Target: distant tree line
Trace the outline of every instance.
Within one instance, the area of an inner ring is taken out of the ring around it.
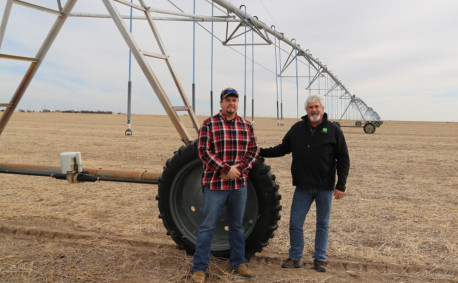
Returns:
[[[45,113],[49,112],[66,113],[76,113],[95,114],[113,114],[113,112],[111,111],[103,111],[99,110],[95,111],[87,110],[56,110],[52,111],[48,109],[42,109],[41,111],[29,110],[19,109],[18,112],[41,112]],[[4,112],[4,109],[1,109],[0,111]]]

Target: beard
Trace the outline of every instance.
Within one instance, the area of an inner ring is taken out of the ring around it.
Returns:
[[[318,113],[312,113],[309,118],[310,121],[313,122],[317,122],[321,119],[321,115]]]
[[[236,113],[237,109],[235,108],[229,108],[225,109],[225,111],[226,113],[231,115],[235,113]]]

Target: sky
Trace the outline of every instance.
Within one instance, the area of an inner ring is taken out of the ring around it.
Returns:
[[[229,2],[235,6],[245,5],[248,14],[255,16],[269,27],[273,25],[289,39],[295,39],[302,49],[307,49],[333,72],[352,94],[360,98],[384,120],[409,121],[443,121],[458,122],[458,3],[454,0],[386,0],[382,1],[348,0],[299,1],[295,0],[233,0]],[[214,23],[213,64],[210,34],[197,24],[195,34],[195,52],[193,58],[193,23],[185,21],[157,21],[157,27],[189,100],[192,96],[192,82],[196,87],[196,114],[210,115],[210,91],[213,90],[215,102],[213,112],[218,111],[219,91],[228,86],[236,88],[242,96],[238,111],[251,117],[254,100],[254,117],[276,117],[276,101],[283,102],[284,117],[296,117],[304,114],[303,103],[310,92],[305,89],[308,66],[299,61],[298,72],[300,77],[296,83],[294,66],[290,66],[284,74],[281,93],[277,92],[277,82],[275,76],[275,49],[270,45],[247,46],[247,61],[244,46],[224,47],[218,39],[225,39],[226,23]],[[71,17],[65,24],[23,97],[17,109],[32,110],[81,110],[127,112],[127,86],[129,79],[129,50],[111,19]],[[0,53],[34,57],[54,21],[55,16],[14,4],[11,13]],[[132,59],[130,75],[132,83],[132,114],[166,114],[136,62]],[[28,67],[28,62],[0,58],[0,103],[8,103]],[[157,59],[148,60],[174,105],[182,105],[178,92],[164,63]],[[143,50],[159,53],[158,48],[144,20],[133,20],[133,34]],[[153,8],[171,11],[178,11],[174,4],[187,13],[193,13],[193,0],[145,0]],[[101,1],[79,0],[72,12],[108,14]],[[209,2],[196,0],[196,14],[210,16],[212,11]],[[57,5],[55,0],[30,1],[54,9]],[[281,56],[285,60],[292,48],[283,44],[284,51]],[[4,11],[6,1],[0,1],[0,16]],[[211,23],[201,23],[207,30],[211,30]],[[129,9],[120,8],[121,14],[128,15]],[[243,35],[233,42],[243,43]],[[215,8],[214,15],[222,15],[221,11]],[[233,30],[237,24],[231,23],[228,30]],[[255,43],[261,43],[260,38],[254,38]],[[251,43],[251,33],[246,33]],[[321,82],[322,89],[328,82]]]

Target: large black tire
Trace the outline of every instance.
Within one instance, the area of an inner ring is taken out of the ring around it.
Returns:
[[[365,123],[365,124],[363,128],[365,133],[368,134],[373,134],[375,132],[376,128],[374,124],[370,122],[369,122]]]
[[[177,244],[180,249],[184,249],[190,255],[194,254],[198,231],[202,215],[202,188],[201,183],[202,163],[198,156],[197,141],[182,147],[167,161],[162,174],[159,178],[159,185],[157,199],[161,218],[168,233]],[[265,165],[263,159],[259,158],[250,172],[249,177],[247,203],[243,224],[245,229],[246,249],[245,257],[249,260],[256,252],[260,252],[268,244],[268,240],[274,236],[274,231],[278,228],[277,223],[280,218],[281,207],[280,202],[281,197],[278,192],[279,187],[275,182],[275,176],[270,173],[270,167]],[[225,211],[224,207],[213,238],[211,252],[216,257],[229,258],[230,247],[228,237],[228,229]]]

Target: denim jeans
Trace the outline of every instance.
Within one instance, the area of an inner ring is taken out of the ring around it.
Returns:
[[[296,187],[293,198],[290,215],[290,242],[289,257],[295,260],[300,260],[302,257],[304,246],[303,226],[308,212],[313,201],[315,201],[316,207],[316,225],[315,242],[313,258],[320,261],[326,261],[326,254],[328,242],[329,227],[333,190],[324,190],[308,189]]]
[[[201,225],[200,225],[197,239],[196,248],[193,258],[193,272],[201,271],[206,272],[209,264],[212,238],[220,216],[222,208],[226,204],[226,208],[229,230],[230,256],[231,267],[235,268],[246,262],[245,255],[245,245],[243,221],[247,196],[247,186],[237,190],[223,190],[213,191],[205,188],[203,194],[203,213]]]

